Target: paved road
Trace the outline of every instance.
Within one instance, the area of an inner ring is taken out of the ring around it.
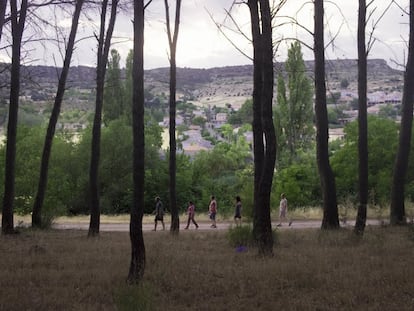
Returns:
[[[321,224],[320,220],[317,221],[313,220],[300,220],[292,222],[294,223],[289,227],[285,222],[282,227],[278,227],[282,230],[304,229],[309,228],[320,228]],[[100,231],[117,232],[125,232],[129,231],[129,223],[100,223]],[[89,226],[89,223],[75,223],[66,222],[62,223],[55,223],[52,227],[56,229],[61,229],[84,230],[88,230]],[[199,230],[206,231],[225,230],[234,224],[230,222],[218,222],[216,229],[210,227],[210,222],[199,222]],[[152,231],[154,228],[154,224],[147,224],[143,224],[143,231]],[[380,225],[382,221],[376,220],[368,220],[366,225]],[[345,224],[341,223],[341,227],[350,227],[354,226],[355,222],[353,219]],[[182,220],[181,225],[181,230],[185,231],[184,230],[185,223]],[[192,223],[188,231],[196,230]],[[162,229],[160,222],[157,227],[157,231]],[[277,222],[273,222],[273,227],[276,228]],[[166,230],[169,230],[169,222],[166,225]]]

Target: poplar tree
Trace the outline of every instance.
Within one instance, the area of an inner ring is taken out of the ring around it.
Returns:
[[[285,65],[287,76],[287,89],[285,81],[281,75],[278,77],[278,95],[277,93],[278,106],[276,110],[276,116],[279,128],[277,140],[279,144],[280,151],[287,149],[287,156],[289,164],[296,159],[298,150],[305,150],[310,148],[314,137],[313,120],[313,96],[311,83],[305,72],[306,69],[300,43],[296,41],[290,45],[288,52],[288,58]]]
[[[111,56],[108,63],[104,93],[103,116],[103,120],[106,125],[111,121],[119,118],[126,113],[125,109],[124,96],[124,90],[121,79],[120,56],[117,50],[113,49],[111,51]]]

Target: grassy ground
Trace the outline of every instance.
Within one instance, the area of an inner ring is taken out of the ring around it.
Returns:
[[[258,257],[255,249],[248,247],[245,252],[239,252],[230,245],[225,232],[198,232],[194,230],[180,233],[179,237],[173,237],[167,232],[145,232],[147,266],[142,286],[128,286],[125,282],[129,266],[130,246],[128,233],[102,233],[98,239],[87,238],[84,231],[39,231],[23,230],[20,234],[12,236],[0,236],[1,267],[0,272],[0,310],[227,310],[414,310],[414,229],[410,226],[402,228],[379,227],[368,228],[363,240],[356,240],[350,231],[344,229],[337,232],[322,232],[318,230],[293,230],[276,232],[277,240],[274,250],[275,257],[265,259]]]

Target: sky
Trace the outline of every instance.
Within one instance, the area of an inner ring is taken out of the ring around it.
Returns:
[[[246,37],[250,37],[249,11],[246,4],[237,4],[232,7],[233,0],[183,0],[177,50],[177,67],[205,68],[251,64],[251,60],[245,55],[251,55],[252,48],[250,42]],[[408,38],[408,14],[399,8],[408,9],[408,1],[396,0],[384,16],[380,17],[391,0],[375,0],[367,10],[373,14],[367,25],[367,35],[375,28],[373,36],[376,40],[369,54],[369,58],[382,58],[394,67],[405,63],[406,45]],[[333,0],[325,2],[325,22],[326,26],[325,45],[335,36],[334,44],[327,45],[326,59],[357,58],[356,44],[358,1]],[[313,52],[305,45],[312,46],[313,37],[308,33],[313,31],[313,3],[301,0],[287,0],[286,4],[279,12],[275,19],[275,24],[280,24],[274,30],[274,40],[279,41],[283,38],[298,38],[303,42],[302,51],[306,60],[313,60]],[[144,68],[148,69],[169,66],[168,57],[168,43],[166,31],[164,0],[153,0],[146,10],[144,57]],[[121,56],[121,65],[125,63],[126,57],[133,44],[132,21],[132,14],[120,13],[117,18],[112,47],[118,50]],[[96,66],[96,39],[82,39],[77,45],[73,58],[72,65]],[[61,57],[54,47],[39,45],[29,50],[33,63],[50,64],[59,64]],[[83,15],[79,31],[78,38],[90,35],[92,28],[98,26],[99,18],[86,19]],[[276,61],[285,61],[290,40],[282,40],[276,54]],[[58,21],[69,33],[71,15]],[[237,27],[243,31],[244,35],[240,34],[225,12],[231,9],[232,19],[237,22]],[[300,27],[288,22],[290,18],[295,18],[301,23]],[[170,1],[171,5],[170,12],[172,22],[174,18],[174,1]],[[0,54],[1,60],[8,60],[4,49]],[[217,29],[215,22],[224,25],[221,32]],[[236,50],[233,44],[241,51]],[[226,37],[231,39],[231,43]]]

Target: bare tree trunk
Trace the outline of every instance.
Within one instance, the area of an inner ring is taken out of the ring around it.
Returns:
[[[1,43],[2,32],[5,21],[5,16],[7,5],[7,0],[3,0],[1,1],[0,2],[0,41]]]
[[[315,24],[314,35],[315,74],[315,109],[317,136],[316,134],[317,152],[317,160],[323,197],[323,214],[322,229],[334,229],[339,228],[338,210],[337,207],[335,180],[329,161],[328,144],[328,122],[326,102],[325,66],[324,45],[324,13],[323,0],[314,0],[315,12],[314,20]]]
[[[260,185],[260,191],[259,195],[262,197],[261,201],[262,205],[257,208],[263,209],[262,220],[264,243],[261,252],[266,255],[273,255],[273,239],[270,212],[270,198],[274,172],[276,156],[276,140],[272,109],[273,99],[274,76],[273,63],[273,53],[272,20],[271,11],[268,0],[260,0],[261,22],[262,26],[263,58],[263,62],[262,117],[262,121],[265,140],[265,154],[264,163]]]
[[[41,227],[42,223],[41,211],[43,206],[44,198],[47,186],[49,162],[53,139],[55,133],[56,125],[59,116],[65,90],[65,87],[69,70],[74,47],[76,34],[81,10],[84,0],[77,0],[72,22],[72,27],[70,33],[63,66],[61,74],[59,79],[57,91],[52,112],[50,117],[45,139],[42,156],[40,169],[40,173],[37,193],[35,198],[32,216],[32,227]]]
[[[261,39],[260,35],[259,14],[257,0],[249,0],[248,3],[250,11],[253,42],[253,62],[254,66],[253,77],[253,121],[252,125],[253,133],[254,173],[254,198],[253,221],[254,224],[253,229],[253,233],[257,241],[259,241],[261,236],[260,224],[261,214],[261,209],[257,209],[256,207],[261,205],[259,194],[259,189],[261,173],[263,171],[264,155],[264,151],[263,132],[261,120],[261,97],[262,81],[261,77],[262,69],[262,65],[260,61]]]
[[[357,217],[355,225],[354,232],[362,235],[365,229],[367,214],[368,190],[368,144],[367,109],[367,53],[365,40],[366,18],[366,0],[359,0],[358,31],[358,92],[359,110],[358,118],[359,138],[358,142],[359,160],[359,203]]]
[[[408,51],[408,56],[404,80],[404,85],[402,103],[402,115],[399,136],[399,145],[394,166],[392,187],[391,192],[391,200],[390,223],[393,225],[400,225],[406,223],[404,199],[404,188],[409,159],[412,131],[413,108],[414,98],[414,28],[414,0],[410,0],[410,29]]]
[[[143,0],[134,0],[134,34],[133,69],[133,92],[132,96],[133,132],[133,181],[134,185],[133,198],[133,206],[131,210],[130,227],[131,253],[131,259],[128,277],[128,283],[139,283],[143,277],[145,269],[146,258],[145,257],[145,247],[142,229],[142,221],[144,205],[145,165],[144,157],[145,153],[144,118],[144,70],[143,61],[144,55],[143,51],[144,41],[144,7]]]
[[[15,186],[15,168],[16,146],[18,112],[20,84],[20,76],[21,46],[27,11],[27,0],[22,0],[19,11],[17,5],[17,0],[10,0],[11,10],[12,36],[12,55],[11,76],[10,93],[9,114],[7,132],[6,154],[5,173],[5,185],[3,201],[2,218],[2,234],[9,234],[14,233],[14,224],[13,213]]]
[[[100,146],[101,129],[102,121],[102,112],[105,78],[106,68],[111,42],[114,27],[115,23],[118,0],[112,0],[111,13],[107,31],[105,36],[105,24],[108,0],[104,0],[102,6],[100,32],[98,46],[97,68],[95,113],[92,131],[92,135],[91,158],[89,174],[90,184],[90,223],[88,235],[93,236],[99,234],[100,221],[99,178]]]
[[[254,223],[253,232],[259,248],[260,255],[271,256],[273,253],[273,239],[270,215],[270,195],[276,155],[276,141],[272,115],[273,85],[273,54],[271,16],[270,8],[268,0],[249,0],[248,3],[250,11],[253,42],[254,84],[253,87],[253,122],[255,175],[254,182]]]
[[[170,187],[169,185],[171,216],[171,224],[170,231],[174,234],[179,233],[179,213],[176,200],[176,138],[175,134],[176,128],[176,58],[176,50],[179,28],[181,4],[181,0],[176,0],[176,11],[173,35],[171,31],[169,12],[168,0],[164,0],[166,12],[167,30],[170,52],[170,86],[169,109],[169,132],[170,144],[169,165]]]

